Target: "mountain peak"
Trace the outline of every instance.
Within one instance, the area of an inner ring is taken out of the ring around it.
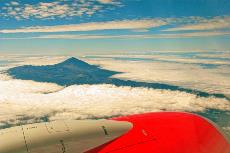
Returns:
[[[76,62],[84,62],[74,57],[71,57],[65,60],[64,62],[61,63],[76,63]],[[85,62],[84,63],[85,63]]]
[[[61,63],[57,64],[60,65],[69,65],[84,66],[91,66],[89,64],[85,62],[74,57],[72,57],[66,60]]]

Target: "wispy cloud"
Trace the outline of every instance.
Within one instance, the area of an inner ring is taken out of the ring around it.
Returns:
[[[211,32],[193,32],[187,33],[171,34],[160,34],[159,33],[158,38],[186,38],[199,37],[203,37],[218,36],[225,36],[230,35],[230,33],[228,30],[227,32],[223,31],[213,31]]]
[[[112,4],[117,5],[121,4],[121,2],[114,0],[96,0],[99,2],[103,4]]]
[[[158,19],[144,19],[140,20],[124,20],[118,21],[98,22],[85,23],[77,24],[66,25],[48,26],[43,26],[29,27],[17,29],[12,29],[0,30],[0,33],[26,33],[45,32],[58,32],[77,31],[84,31],[103,30],[123,29],[146,29],[161,26],[167,24],[165,21]]]
[[[83,31],[109,30],[122,29],[130,30],[133,32],[148,32],[151,28],[164,26],[166,25],[175,26],[174,28],[170,28],[162,30],[166,32],[175,31],[202,31],[204,32],[209,30],[209,32],[205,33],[180,34],[174,34],[179,36],[185,35],[182,37],[193,36],[199,36],[199,34],[203,35],[220,35],[226,33],[228,34],[227,30],[230,28],[230,16],[218,16],[211,18],[206,18],[195,16],[189,16],[191,17],[173,18],[150,18],[140,19],[126,20],[128,19],[120,20],[116,20],[100,22],[91,22],[75,24],[58,25],[48,26],[38,26],[26,27],[14,29],[4,29],[0,30],[0,33],[28,33],[51,32],[60,32]],[[66,5],[58,6],[52,11],[57,15],[62,15],[59,17],[66,17],[64,12],[68,12],[68,5],[64,4]],[[41,3],[40,5],[45,8],[51,6],[56,5],[57,1],[52,3]],[[42,18],[45,17],[52,16],[52,13],[43,13],[38,15]],[[13,16],[17,15],[17,12],[14,10],[8,13]],[[36,14],[36,11],[28,8],[27,10]],[[215,30],[224,30],[226,31],[221,33]],[[101,7],[97,5],[97,9],[95,5],[95,11]],[[88,14],[94,13],[92,9]],[[173,34],[168,36],[174,36]]]
[[[122,6],[120,1],[114,0],[100,0],[96,1],[88,0],[78,0],[72,1],[56,0],[58,1],[48,2],[39,2],[34,4],[30,3],[20,3],[16,1],[10,2],[5,3],[5,6],[1,8],[0,9],[2,9],[1,16],[14,18],[18,20],[25,19],[37,18],[38,19],[48,19],[63,18],[77,16],[81,16],[85,15],[90,16],[102,10],[106,10],[106,5],[111,5],[109,6],[117,7]]]
[[[11,3],[10,1],[10,4],[16,6],[20,4],[16,1],[12,1]]]
[[[216,32],[193,32],[189,33],[171,34],[142,34],[118,35],[99,35],[81,34],[77,35],[69,34],[59,34],[47,35],[43,35],[31,37],[10,37],[6,38],[0,37],[0,40],[20,39],[154,39],[163,38],[167,39],[180,38],[185,38],[202,37],[221,36],[226,36],[230,35],[230,32],[214,31]]]
[[[197,22],[180,26],[174,28],[170,28],[162,31],[178,31],[195,30],[208,30],[225,29],[230,29],[230,17],[228,16],[217,16],[219,17],[215,17],[210,19],[201,18],[197,18]]]

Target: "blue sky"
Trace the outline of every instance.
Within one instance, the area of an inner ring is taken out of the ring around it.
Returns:
[[[230,27],[230,0],[39,0],[41,1],[33,0],[0,0],[0,53],[47,54],[98,54],[102,53],[104,54],[123,53],[135,51],[168,51],[172,50],[181,51],[201,51],[205,50],[212,51],[229,51],[230,47],[229,43]]]

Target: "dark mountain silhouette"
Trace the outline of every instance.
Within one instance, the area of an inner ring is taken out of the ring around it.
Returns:
[[[110,77],[121,72],[118,72],[106,70],[94,65],[91,65],[85,62],[78,59],[72,57],[58,64],[53,65],[39,66],[26,65],[12,68],[7,71],[7,73],[17,79],[28,80],[32,80],[40,82],[49,82],[58,84],[63,86],[67,86],[76,84],[80,85],[81,84],[112,84],[118,86],[144,87],[158,89],[163,89],[175,91],[181,91],[194,94],[198,96],[206,97],[211,96],[230,99],[222,94],[210,94],[206,92],[185,88],[177,86],[159,83],[152,83],[142,82],[112,78]]]
[[[36,66],[28,65],[16,67],[8,70],[8,73],[18,79],[28,80],[32,80],[40,82],[49,82],[56,83],[60,85],[65,85],[67,86],[75,84],[98,84],[107,82],[108,79],[113,75],[119,73],[107,70],[100,69],[98,66],[91,65],[75,58],[70,58],[65,61],[61,63],[53,65],[41,66]]]

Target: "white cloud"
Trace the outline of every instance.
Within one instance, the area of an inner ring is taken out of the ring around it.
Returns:
[[[213,32],[197,32],[189,33],[171,34],[153,34],[135,35],[98,35],[61,35],[46,35],[35,37],[30,37],[33,38],[38,38],[55,39],[109,39],[113,38],[118,39],[146,39],[163,38],[185,38],[200,37],[204,37],[219,36],[230,35],[230,32],[226,32],[217,31]]]
[[[188,16],[190,17],[174,18],[150,18],[144,19],[122,20],[118,20],[99,22],[91,22],[75,24],[60,25],[46,26],[42,26],[24,27],[16,29],[1,29],[0,33],[24,33],[47,32],[57,32],[80,31],[108,30],[119,29],[124,29],[129,30],[132,32],[148,32],[150,28],[158,27],[166,25],[173,25],[177,27],[161,30],[165,32],[178,31],[189,31],[193,30],[197,32],[177,33],[166,33],[143,35],[137,35],[109,36],[97,36],[101,38],[104,37],[109,37],[114,38],[118,37],[133,38],[177,38],[198,37],[202,36],[203,37],[212,36],[229,35],[230,21],[230,16],[218,16],[211,18],[207,18],[196,16]],[[74,11],[75,13],[72,12],[70,6],[67,4],[62,4],[60,5],[57,1],[52,3],[39,3],[39,9],[36,9],[31,5],[26,4],[22,16],[18,16],[18,12],[21,12],[21,8],[14,8],[10,6],[6,8],[8,12],[8,14],[14,16],[19,19],[23,17],[28,19],[32,16],[36,16],[36,18],[50,18],[55,19],[54,15],[63,18],[70,16],[76,16],[75,12],[79,15],[86,14],[92,16],[96,11],[100,11],[104,7],[100,5],[93,5],[91,9],[87,7],[92,5],[87,3],[86,3],[84,7],[80,7],[78,11]],[[49,7],[53,7],[52,9]]]
[[[13,54],[0,54],[0,59],[3,59],[10,62],[6,64],[8,65],[3,67],[0,66],[0,68],[4,68],[5,69],[10,67],[14,67],[24,65],[34,65],[38,66],[45,65],[51,65],[59,63],[65,60],[66,60],[67,56],[61,56],[54,55],[56,56],[47,55],[43,55],[43,56],[35,54],[33,55],[28,56],[21,54],[17,55]]]
[[[20,4],[16,1],[8,3],[5,3],[5,7],[4,5],[3,10],[1,13],[1,16],[14,18],[18,20],[35,18],[40,19],[51,19],[68,17],[77,16],[87,15],[90,16],[102,10],[108,9],[104,6],[106,5],[110,5],[110,7],[121,7],[121,3],[117,1],[102,0],[97,4],[93,1],[89,0],[69,1],[63,1],[59,0],[61,1],[47,2],[38,2],[34,4],[28,3],[22,3]],[[17,12],[16,13],[16,14],[9,13],[13,11]]]
[[[116,0],[96,0],[99,2],[103,4],[109,4],[120,5],[122,3]]]
[[[230,32],[214,31],[216,32],[193,32],[189,33],[171,34],[145,34],[139,35],[141,34],[117,35],[98,35],[80,34],[76,35],[72,34],[59,34],[47,35],[43,35],[31,37],[0,37],[0,41],[2,38],[2,40],[21,39],[154,39],[163,38],[168,39],[181,38],[185,38],[204,37],[222,36],[226,36],[230,35]]]
[[[97,0],[98,2],[106,4],[109,3],[113,3],[113,0]]]
[[[0,30],[0,33],[24,33],[43,32],[58,32],[77,31],[84,31],[103,30],[122,29],[145,29],[161,26],[167,24],[164,21],[155,19],[144,19],[140,20],[124,20],[118,21],[98,22],[85,23],[77,24],[65,25],[49,26],[45,26],[29,27],[17,29],[10,29]]]
[[[176,31],[193,30],[208,30],[225,29],[229,29],[230,27],[230,17],[228,16],[217,16],[219,17],[210,18],[212,19],[208,19],[200,18],[202,19],[197,19],[197,22],[180,26],[174,28],[170,28],[162,31]]]
[[[0,98],[0,122],[7,124],[16,124],[22,122],[34,122],[45,116],[51,120],[64,119],[68,118],[71,119],[78,119],[101,118],[138,113],[161,111],[203,111],[207,109],[213,108],[221,110],[230,110],[230,105],[228,101],[224,99],[212,98],[200,98],[195,95],[176,91],[158,90],[143,88],[119,87],[111,85],[76,85],[68,87],[58,92],[46,94],[38,93],[36,88],[42,84],[30,84],[30,82],[18,82],[18,86],[14,84],[10,81],[0,81],[0,89],[1,93]],[[43,87],[48,86],[44,83]]]
[[[206,98],[183,92],[166,90],[160,90],[144,88],[118,87],[111,85],[75,85],[64,88],[51,83],[40,83],[32,81],[15,80],[11,78],[5,79],[0,77],[0,128],[9,125],[14,125],[18,124],[39,122],[47,118],[50,120],[69,119],[105,118],[114,116],[157,111],[204,111],[207,109],[216,109],[222,111],[230,111],[230,103],[226,99],[210,97]],[[191,88],[195,88],[196,85],[209,87],[213,89],[218,90],[220,86],[228,88],[228,77],[222,77],[218,71],[211,71],[199,68],[191,65],[162,63],[154,62],[129,62],[114,60],[106,60],[102,58],[97,60],[93,59],[86,61],[94,64],[98,64],[105,68],[118,71],[125,72],[121,77],[133,80],[139,80],[151,82],[167,82],[171,84],[176,83],[187,83],[191,85]],[[21,60],[20,64],[30,64],[43,65],[55,63],[64,57],[35,56],[31,57],[11,56],[1,55],[0,58],[15,60]],[[145,58],[139,55],[131,57],[136,57]],[[219,72],[227,71],[225,68]],[[125,57],[118,55],[114,57]]]
[[[195,89],[208,92],[209,93],[222,93],[229,97],[230,97],[230,89],[228,85],[230,84],[229,75],[228,71],[230,63],[229,61],[217,60],[213,60],[195,59],[171,56],[167,54],[163,55],[148,55],[146,56],[142,55],[134,56],[136,55],[129,56],[121,55],[113,56],[115,55],[108,56],[99,56],[99,58],[86,59],[89,63],[102,66],[103,68],[124,73],[118,74],[112,77],[128,80],[133,80],[147,82],[157,82],[174,85],[181,86],[186,88]],[[205,69],[199,65],[202,64],[213,64],[228,65],[226,66],[221,66],[216,68],[210,69]],[[128,59],[137,58],[144,59],[139,61],[129,61],[119,60],[119,56]],[[113,60],[113,57],[117,57],[117,60]],[[149,62],[143,62],[145,58]],[[227,55],[224,53],[223,57]],[[103,57],[108,57],[104,59]],[[225,72],[226,74],[222,73]]]
[[[15,6],[19,5],[19,3],[15,1],[14,1],[10,2],[10,3]]]
[[[11,80],[0,81],[1,86],[0,91],[1,95],[4,96],[4,94],[7,95],[11,93],[45,93],[55,92],[60,90],[64,88],[62,87],[52,83],[42,83],[31,81],[18,80],[10,79]]]
[[[170,52],[170,56],[168,56],[167,51],[164,55],[162,51],[155,55],[154,53],[139,51],[141,52],[136,53],[138,55],[134,55],[135,53],[131,53],[132,55],[121,55],[99,56],[100,58],[91,59],[83,58],[83,59],[92,64],[99,65],[106,69],[121,72],[125,72],[120,74],[113,76],[117,78],[125,79],[148,82],[158,82],[186,87],[186,88],[195,89],[208,92],[209,93],[222,93],[229,97],[230,97],[230,90],[228,85],[230,84],[229,75],[229,70],[230,61],[222,59],[229,57],[230,53],[226,52],[218,54],[209,54],[209,52],[197,55],[196,54],[196,58],[188,58],[180,56],[180,55],[180,53],[174,54],[179,56],[172,56]],[[36,56],[32,57],[14,56],[10,56],[2,55],[0,58],[11,61],[21,61],[16,63],[12,63],[8,66],[31,65],[46,65],[55,64],[65,60],[65,59],[69,57],[63,56]],[[213,64],[219,64],[220,66],[215,68],[209,69],[204,68],[199,65],[202,64],[206,65]],[[119,60],[118,61],[119,57],[129,59],[136,58],[144,59],[141,61],[129,61]],[[2,78],[0,74],[0,80],[6,78],[9,80],[3,73]],[[140,55],[141,54],[149,54],[149,53],[153,55]],[[7,67],[3,67],[3,71],[7,69]],[[114,61],[113,57],[118,57]],[[143,62],[145,58],[148,62]],[[210,58],[213,60],[205,60]],[[187,54],[183,52],[181,54]],[[152,60],[154,62],[149,62]],[[215,60],[213,58],[214,56]]]
[[[225,126],[227,127],[223,127],[224,132],[226,133],[229,139],[230,139],[230,126]]]

